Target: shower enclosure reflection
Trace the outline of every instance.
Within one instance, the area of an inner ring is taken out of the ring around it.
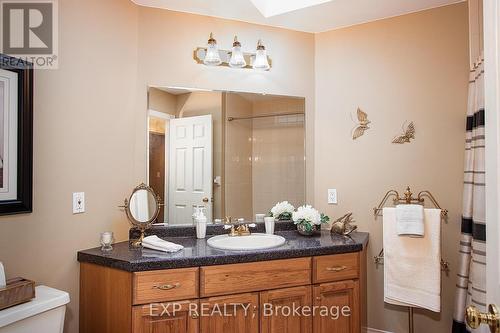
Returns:
[[[286,200],[297,206],[305,203],[305,98],[245,93],[212,91],[157,87],[149,87],[148,132],[148,182],[165,203],[159,216],[159,220],[174,225],[191,224],[194,207],[205,206],[209,221],[231,216],[235,219],[253,220],[256,214],[267,213],[276,202]]]

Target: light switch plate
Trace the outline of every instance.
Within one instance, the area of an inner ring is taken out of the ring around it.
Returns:
[[[338,203],[337,198],[337,190],[335,189],[328,189],[328,204],[336,204]]]
[[[77,214],[84,213],[85,211],[85,193],[83,192],[77,192],[73,193],[73,214]]]

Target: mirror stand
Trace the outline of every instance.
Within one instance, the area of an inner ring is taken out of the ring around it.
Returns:
[[[142,242],[144,238],[146,230],[150,228],[159,215],[162,204],[160,197],[156,194],[152,188],[141,182],[132,192],[129,198],[124,200],[124,205],[120,207],[125,209],[126,215],[133,227],[134,227],[140,231],[140,237],[130,241],[131,246],[139,248],[142,247]]]

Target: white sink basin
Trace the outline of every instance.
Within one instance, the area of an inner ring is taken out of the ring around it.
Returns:
[[[208,245],[217,249],[224,250],[244,251],[268,249],[271,248],[278,247],[284,244],[286,240],[282,236],[258,233],[254,233],[247,236],[236,236],[232,237],[227,235],[221,235],[212,237],[207,240]]]

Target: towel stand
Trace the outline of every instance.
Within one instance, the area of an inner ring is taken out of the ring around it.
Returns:
[[[428,191],[423,191],[419,192],[416,198],[414,198],[409,185],[404,193],[404,197],[401,197],[396,190],[391,190],[387,191],[384,197],[380,203],[377,207],[373,208],[375,217],[380,216],[383,209],[384,205],[390,196],[394,195],[393,201],[394,205],[401,204],[419,204],[424,205],[425,199],[423,198],[428,197],[437,209],[441,209],[441,214],[442,218],[447,218],[448,210],[441,208],[434,196]]]
[[[429,198],[429,199],[435,207],[441,210],[441,218],[446,219],[448,215],[448,210],[442,208],[432,194],[427,190],[419,192],[416,198],[414,197],[409,186],[408,185],[402,197],[396,190],[388,190],[379,205],[373,208],[375,218],[382,215],[383,208],[388,199],[394,195],[393,202],[394,205],[401,204],[416,204],[425,205],[425,197]],[[408,325],[409,333],[414,333],[414,307],[408,307]],[[384,250],[382,249],[377,256],[374,257],[374,261],[376,265],[383,264],[384,254]],[[441,258],[441,269],[446,272],[449,272],[449,263]]]

